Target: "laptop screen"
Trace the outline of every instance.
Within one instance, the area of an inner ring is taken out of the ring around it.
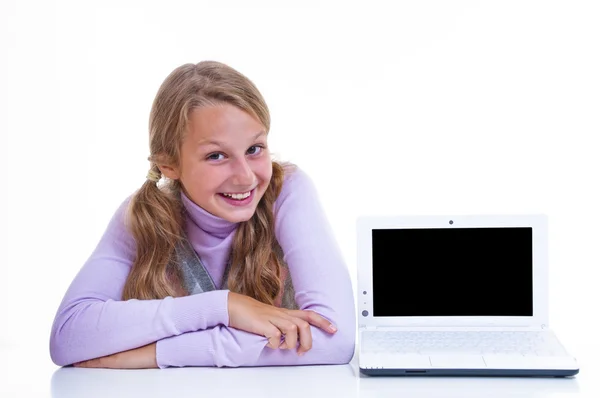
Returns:
[[[502,227],[498,228],[443,228],[421,229],[372,229],[373,277],[373,316],[389,317],[430,316],[533,316],[533,229],[529,227]]]

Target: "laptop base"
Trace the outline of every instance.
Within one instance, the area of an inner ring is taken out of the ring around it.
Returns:
[[[567,369],[563,370],[559,369],[407,369],[359,368],[361,374],[372,376],[463,376],[470,377],[474,376],[493,377],[566,377],[573,376],[579,373],[579,369]]]

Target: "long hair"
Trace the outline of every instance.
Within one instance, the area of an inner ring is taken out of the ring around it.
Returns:
[[[228,66],[214,61],[205,61],[197,64],[185,64],[175,69],[162,83],[153,102],[149,120],[150,174],[160,176],[159,164],[180,165],[180,151],[191,111],[199,107],[216,105],[226,103],[237,107],[259,120],[268,133],[270,126],[269,110],[262,96],[254,84],[245,76]],[[164,179],[158,184],[149,178],[133,196],[130,202],[127,223],[136,243],[136,256],[123,290],[123,299],[154,299],[187,294],[182,284],[182,274],[174,262],[176,246],[184,236],[184,217],[180,194],[182,189],[180,181]],[[247,295],[267,304],[272,305],[282,286],[281,273],[283,262],[274,233],[273,205],[281,190],[284,177],[284,166],[272,161],[273,171],[271,181],[254,214],[248,221],[240,223],[233,241],[230,255],[231,265],[226,287],[231,291]]]

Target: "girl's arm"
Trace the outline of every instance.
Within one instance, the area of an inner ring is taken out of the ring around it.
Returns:
[[[123,287],[135,255],[135,243],[125,226],[124,217],[128,203],[126,200],[114,215],[94,252],[76,276],[65,295],[55,317],[51,332],[50,343],[50,352],[52,359],[57,365],[62,366],[137,348],[165,338],[188,332],[211,328],[219,324],[228,325],[227,297],[228,291],[222,290],[178,298],[169,297],[162,300],[135,300],[121,301]]]

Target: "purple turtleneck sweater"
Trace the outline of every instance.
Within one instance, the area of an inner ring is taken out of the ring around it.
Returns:
[[[313,183],[301,169],[297,168],[285,176],[281,193],[274,205],[275,233],[289,268],[295,291],[295,299],[300,309],[315,311],[331,321],[339,330],[333,335],[312,326],[313,348],[301,357],[294,351],[267,348],[268,338],[229,327],[228,290],[219,290],[182,297],[153,300],[121,300],[123,287],[135,257],[135,242],[125,225],[124,219],[129,199],[124,202],[115,213],[97,247],[70,285],[59,307],[51,330],[50,351],[53,362],[60,366],[117,353],[155,342],[158,367],[183,366],[249,366],[335,364],[348,363],[353,356],[355,339],[355,312],[352,288],[347,268],[321,206]],[[236,229],[238,225],[212,215],[181,194],[186,213],[185,227],[188,238],[216,285],[220,286]]]

